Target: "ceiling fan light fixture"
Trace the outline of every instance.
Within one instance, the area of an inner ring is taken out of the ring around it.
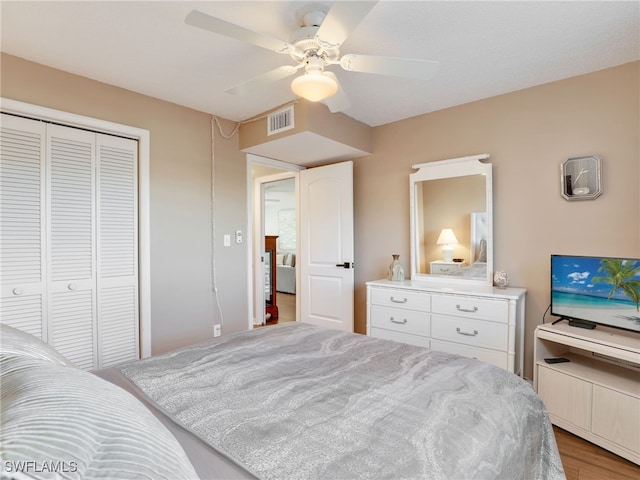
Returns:
[[[293,80],[291,84],[291,89],[297,96],[302,97],[310,101],[315,102],[320,101],[333,95],[337,92],[338,88],[337,82],[332,78],[321,71],[315,70],[311,70]]]

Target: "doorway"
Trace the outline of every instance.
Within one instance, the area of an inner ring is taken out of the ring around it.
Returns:
[[[249,290],[252,309],[249,328],[298,320],[299,306],[297,291],[296,261],[298,253],[298,197],[297,192],[298,172],[304,168],[296,165],[252,155],[248,155],[249,186],[251,211],[250,218],[252,244],[250,286]]]
[[[265,277],[266,288],[264,292],[270,294],[266,300],[267,306],[267,314],[266,323],[281,323],[296,320],[296,289],[297,225],[296,179],[294,175],[281,179],[262,182],[263,220],[266,251],[269,251],[269,239],[275,248],[275,264]],[[269,306],[273,307],[274,315],[269,313]]]
[[[296,279],[295,302],[296,320],[345,330],[353,332],[353,290],[354,286],[353,257],[353,162],[345,161],[307,169],[301,166],[255,156],[250,154],[247,158],[248,185],[249,223],[248,237],[253,240],[253,248],[248,249],[250,271],[248,277],[248,288],[251,311],[248,320],[248,329],[266,324],[266,304],[265,279],[272,266],[278,264],[277,247],[267,258],[265,244],[264,215],[266,202],[265,197],[265,184],[291,177],[295,178],[296,192],[295,228],[296,232],[295,260],[289,256],[289,262],[295,262]],[[275,168],[278,174],[264,168]],[[277,292],[277,286],[273,286],[273,291]]]

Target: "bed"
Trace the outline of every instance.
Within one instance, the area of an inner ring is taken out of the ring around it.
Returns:
[[[550,421],[540,399],[526,381],[504,370],[474,360],[404,344],[300,323],[289,323],[237,333],[147,359],[130,362],[92,374],[74,368],[47,345],[10,327],[2,327],[2,413],[1,452],[4,464],[13,467],[21,460],[71,462],[82,475],[70,478],[97,478],[101,475],[112,478],[331,479],[425,479],[556,479],[564,476]],[[135,420],[135,428],[115,433],[117,441],[104,432],[102,442],[88,438],[81,442],[70,441],[68,436],[91,437],[94,424],[114,430]],[[150,473],[130,476],[132,450]],[[64,380],[45,382],[47,372]],[[82,399],[92,399],[94,410],[81,403]],[[69,403],[67,415],[54,409]],[[94,422],[85,426],[86,417]],[[83,383],[91,394],[82,391]]]

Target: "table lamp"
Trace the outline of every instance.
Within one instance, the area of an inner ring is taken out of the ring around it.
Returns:
[[[459,243],[452,229],[448,228],[443,228],[438,238],[437,243],[439,245],[444,245],[442,249],[443,255],[443,260],[447,262],[451,262],[454,250],[454,245]]]

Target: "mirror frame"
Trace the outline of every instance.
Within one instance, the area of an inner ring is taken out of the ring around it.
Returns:
[[[493,285],[493,237],[492,164],[483,162],[490,158],[489,154],[476,155],[414,165],[411,167],[419,171],[410,174],[410,218],[411,280],[433,283],[463,286],[480,285]],[[469,176],[472,175],[485,175],[487,224],[487,272],[485,278],[461,277],[449,277],[445,275],[433,275],[418,272],[419,256],[419,233],[417,229],[418,220],[416,216],[418,212],[416,183],[431,180]]]

